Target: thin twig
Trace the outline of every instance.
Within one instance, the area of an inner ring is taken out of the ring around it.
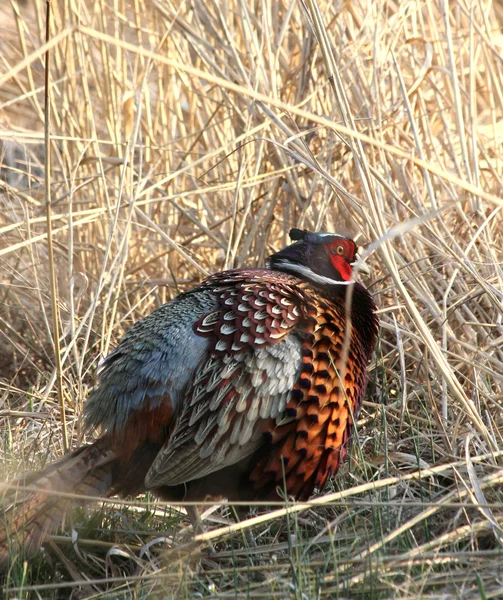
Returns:
[[[51,126],[50,122],[51,102],[50,73],[50,49],[48,48],[45,55],[45,109],[44,113],[45,119],[44,127],[45,139],[45,199],[47,230],[48,256],[50,279],[52,312],[53,320],[53,334],[54,356],[56,364],[58,398],[59,402],[63,437],[62,438],[64,450],[68,450],[68,438],[63,385],[63,376],[60,349],[58,300],[55,269],[52,230],[51,207],[51,143],[50,132]],[[51,0],[46,0],[46,44],[50,38],[51,6]]]

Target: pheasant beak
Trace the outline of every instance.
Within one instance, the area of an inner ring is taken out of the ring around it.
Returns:
[[[371,269],[369,265],[361,259],[359,255],[355,253],[355,261],[351,263],[351,265],[352,269],[357,271],[358,273],[362,273],[368,276],[369,275],[371,274]]]

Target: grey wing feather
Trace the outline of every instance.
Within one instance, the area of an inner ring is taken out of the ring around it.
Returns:
[[[85,424],[88,428],[101,428],[107,431],[121,432],[132,412],[146,408],[155,408],[155,403],[169,395],[175,413],[183,403],[186,388],[200,364],[206,360],[209,352],[209,340],[195,334],[191,326],[201,317],[217,308],[217,301],[212,291],[202,288],[197,288],[161,307],[134,325],[125,335],[118,346],[102,363],[99,385],[92,392],[84,410]]]
[[[263,443],[261,420],[278,417],[284,410],[301,370],[301,340],[292,333],[278,343],[252,351],[218,357],[212,356],[202,365],[182,407],[175,419],[169,440],[157,456],[145,479],[146,487],[151,488],[181,484],[204,476],[233,464],[250,455]],[[236,393],[224,403],[215,401],[217,395],[224,396],[231,388]],[[208,381],[212,392],[216,389],[215,394],[208,399]]]

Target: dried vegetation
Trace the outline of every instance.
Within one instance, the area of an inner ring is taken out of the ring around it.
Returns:
[[[380,308],[381,338],[369,371],[370,385],[351,460],[314,508],[296,506],[286,517],[283,507],[229,529],[229,508],[214,510],[205,520],[215,554],[192,542],[185,512],[141,497],[133,502],[106,502],[95,510],[77,511],[66,535],[54,536],[43,554],[24,568],[21,560],[5,579],[5,598],[86,598],[480,598],[501,597],[503,586],[502,423],[503,381],[503,246],[502,205],[503,80],[501,6],[488,1],[403,1],[305,2],[243,0],[176,2],[169,0],[52,1],[51,78],[51,209],[62,365],[62,385],[70,443],[79,439],[78,417],[100,361],[131,324],[213,271],[233,266],[262,264],[269,253],[285,244],[289,227],[350,231],[370,247],[371,289]],[[11,0],[0,7],[0,450],[3,477],[62,456],[63,442],[53,344],[44,175],[44,74],[45,2]],[[245,527],[257,541],[251,547]]]

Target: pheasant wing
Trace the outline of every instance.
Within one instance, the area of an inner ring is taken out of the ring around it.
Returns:
[[[180,409],[174,420],[168,440],[156,458],[146,477],[146,487],[172,486],[199,478],[238,462],[252,453],[263,442],[262,426],[269,419],[276,418],[283,413],[301,369],[301,336],[295,330],[302,317],[302,307],[305,300],[299,290],[297,278],[264,270],[243,270],[214,275],[209,281],[218,300],[219,307],[198,320],[193,329],[197,335],[210,340],[211,348],[208,358],[196,373]]]

